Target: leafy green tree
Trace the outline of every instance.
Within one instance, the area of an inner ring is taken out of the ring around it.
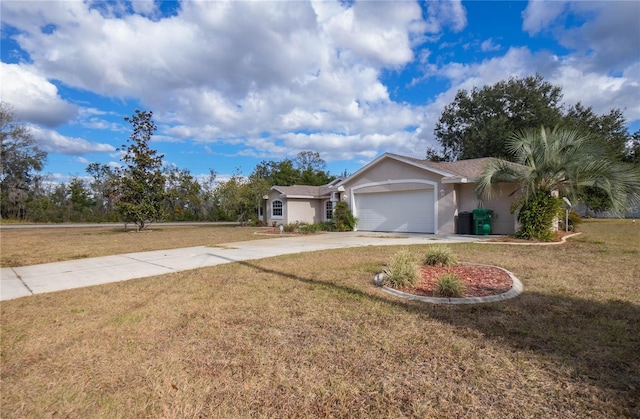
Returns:
[[[249,184],[248,179],[242,176],[237,169],[234,174],[226,181],[219,182],[216,187],[214,194],[216,198],[218,207],[218,217],[223,220],[230,221],[237,221],[243,223],[248,221],[253,210],[257,208],[253,204],[253,200],[249,191]]]
[[[297,184],[318,186],[326,184],[335,178],[326,171],[326,162],[320,156],[318,152],[310,151],[303,151],[298,154],[294,160],[289,159],[285,159],[278,161],[263,161],[256,166],[250,176],[250,180],[262,179],[266,181],[268,188],[275,185],[282,186],[289,186]]]
[[[121,170],[118,199],[115,206],[125,222],[134,222],[138,231],[142,231],[148,224],[164,219],[165,178],[161,170],[163,155],[157,154],[156,150],[150,148],[149,143],[157,127],[152,120],[152,112],[136,110],[134,115],[124,119],[132,125],[132,133],[128,139],[128,145],[123,147],[126,151],[122,159],[124,166]]]
[[[256,179],[258,178],[266,180],[270,187],[275,185],[284,186],[290,186],[299,183],[300,177],[300,172],[294,166],[294,162],[290,159],[286,159],[279,161],[263,161],[256,166],[249,178]]]
[[[69,193],[68,186],[65,182],[54,185],[53,189],[49,195],[49,198],[51,203],[49,211],[47,215],[48,221],[57,222],[61,223],[62,222],[68,221],[68,199]]]
[[[601,153],[607,154],[611,158],[622,161],[626,153],[626,145],[631,139],[627,129],[627,122],[621,110],[615,108],[610,110],[609,114],[598,115],[593,111],[592,107],[585,107],[579,102],[568,110],[561,125],[566,127],[575,129],[582,132],[589,132],[600,145]]]
[[[507,81],[501,81],[491,86],[485,86],[481,89],[474,88],[469,92],[465,90],[458,91],[453,102],[446,106],[435,127],[434,134],[442,148],[442,153],[431,152],[431,159],[450,160],[457,160],[491,156],[496,157],[506,157],[505,142],[513,132],[524,129],[538,127],[542,125],[554,126],[562,121],[561,100],[561,88],[544,81],[540,74],[519,79],[513,77]]]
[[[299,181],[300,184],[318,186],[327,184],[335,178],[326,171],[326,162],[321,158],[319,153],[314,151],[301,151],[296,157],[294,162],[296,169],[300,172]]]
[[[170,219],[178,221],[189,220],[197,220],[202,200],[201,195],[202,187],[192,175],[188,169],[180,169],[175,167],[165,169],[166,189],[165,201]]]
[[[27,212],[29,215],[28,220],[34,222],[49,222],[56,221],[56,217],[58,213],[58,209],[52,204],[51,197],[54,183],[48,180],[46,176],[41,176],[39,175],[34,177],[30,190],[30,197],[27,202]]]
[[[109,166],[95,162],[88,165],[86,171],[92,178],[90,185],[91,192],[94,199],[94,212],[97,218],[102,221],[107,220],[111,221],[115,220],[114,202],[117,196],[118,190],[118,185],[120,181],[119,174]]]
[[[608,114],[596,115],[591,107],[584,107],[580,102],[569,109],[564,118],[563,126],[590,133],[599,149],[600,155],[605,155],[612,160],[624,161],[627,153],[626,145],[631,138],[627,130],[627,123],[622,111],[613,108]],[[586,204],[589,209],[596,211],[606,211],[610,209],[610,201],[607,194],[600,189],[592,187],[585,187],[580,191],[579,196],[580,201]]]
[[[90,191],[86,186],[84,181],[80,178],[76,176],[71,179],[68,186],[69,192],[69,210],[68,221],[87,221],[90,219],[92,210],[95,205],[91,195]]]
[[[209,169],[209,175],[200,182],[201,190],[201,204],[199,210],[199,219],[202,220],[218,221],[219,220],[216,216],[217,201],[216,200],[215,193],[217,174],[214,169]]]
[[[561,128],[549,129],[543,128],[523,130],[510,137],[507,146],[517,165],[507,161],[497,160],[487,165],[477,185],[477,189],[480,195],[491,198],[494,184],[500,182],[514,182],[518,184],[521,197],[514,202],[521,228],[517,233],[520,237],[548,240],[552,226],[551,221],[557,214],[560,202],[554,193],[574,199],[581,190],[586,187],[595,188],[605,193],[612,209],[620,214],[626,211],[630,205],[640,201],[640,171],[634,166],[622,163],[601,154],[597,140],[589,134],[585,134],[573,129]]]
[[[38,147],[27,126],[16,121],[12,107],[5,102],[0,102],[0,218],[14,218],[27,219],[26,203],[30,198],[31,193],[30,189],[37,177],[37,172],[41,171],[48,155]]]
[[[625,154],[622,161],[630,163],[640,164],[640,129],[633,134],[625,146]]]

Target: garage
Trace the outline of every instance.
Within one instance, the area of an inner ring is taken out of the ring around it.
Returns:
[[[434,189],[421,189],[419,190],[371,193],[358,193],[354,194],[356,208],[355,215],[358,219],[358,230],[365,231],[434,233]]]

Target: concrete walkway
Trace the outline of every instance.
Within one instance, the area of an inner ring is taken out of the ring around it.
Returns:
[[[469,242],[475,242],[483,239],[475,236],[415,234],[407,233],[386,233],[348,232],[284,237],[224,244],[213,247],[202,246],[187,248],[125,254],[20,267],[0,269],[0,300],[3,301],[38,294],[122,281],[247,260],[251,260],[296,253],[332,249],[368,246],[423,244]]]

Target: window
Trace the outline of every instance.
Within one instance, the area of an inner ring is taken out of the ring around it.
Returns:
[[[328,221],[332,220],[333,218],[333,202],[331,201],[327,201],[325,204],[325,220]]]
[[[282,218],[283,216],[283,202],[279,200],[274,200],[272,203],[272,218]]]

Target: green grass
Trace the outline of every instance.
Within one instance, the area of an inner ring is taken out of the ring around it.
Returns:
[[[2,337],[0,344],[2,417],[386,417],[640,417],[640,306],[638,245],[640,233],[624,221],[584,221],[581,235],[559,246],[521,246],[466,244],[451,245],[456,255],[466,262],[495,264],[514,272],[526,287],[522,296],[499,303],[465,306],[441,306],[403,300],[389,295],[372,284],[372,278],[400,248],[393,246],[315,252],[226,265],[3,302],[0,308]],[[427,246],[410,246],[413,254],[423,253]]]

